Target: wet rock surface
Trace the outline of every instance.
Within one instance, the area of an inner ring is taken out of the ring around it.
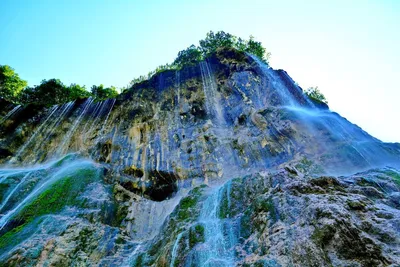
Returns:
[[[96,102],[90,98],[51,107],[31,106],[23,107],[4,102],[0,109],[0,261],[5,266],[330,266],[396,266],[400,264],[400,191],[400,145],[381,142],[322,104],[311,101],[285,71],[272,69],[252,56],[230,49],[220,49],[205,61],[176,71],[165,71],[135,86],[117,98]]]

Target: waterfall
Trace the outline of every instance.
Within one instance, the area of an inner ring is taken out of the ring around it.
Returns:
[[[179,233],[173,246],[173,248],[171,256],[171,260],[170,267],[175,267],[175,261],[177,254],[179,246],[179,243],[181,239],[184,232],[180,232],[182,233]]]
[[[226,121],[225,121],[223,108],[220,103],[221,99],[219,92],[217,90],[217,86],[214,78],[211,73],[211,69],[207,61],[203,61],[199,63],[202,77],[204,94],[205,98],[206,108],[207,112],[215,123],[220,126],[226,125]]]
[[[89,118],[95,118],[92,121],[93,124],[96,119],[96,114],[102,105],[103,102],[97,102],[92,112],[84,125],[82,129],[82,133],[84,136],[84,141],[87,138],[88,130],[87,128],[91,120]],[[90,125],[92,125],[91,123]],[[90,130],[90,127],[89,128]]]
[[[20,186],[21,185],[25,182],[26,179],[30,176],[31,172],[28,172],[26,175],[25,174],[21,180],[8,195],[5,199],[0,205],[0,212],[3,208],[8,202],[11,197]]]
[[[270,90],[275,90],[278,94],[283,102],[282,105],[291,106],[298,106],[299,104],[297,100],[296,100],[294,96],[282,82],[275,72],[275,71],[271,69],[263,62],[257,57],[251,54],[248,54],[257,64],[260,68],[263,73],[272,83],[272,88],[267,88]],[[308,98],[309,97],[304,97],[304,95],[301,91],[300,88],[296,87],[299,92],[303,97],[308,104],[308,106],[312,107],[314,106]],[[261,98],[262,100],[262,95],[261,93],[257,91],[257,97],[256,101],[253,102],[257,103]]]
[[[102,135],[109,118],[110,115],[116,101],[116,99],[109,99],[112,101],[111,106],[108,111],[105,119],[99,132],[98,136],[96,140],[98,140],[101,136]]]
[[[229,219],[223,219],[219,218],[219,214],[220,204],[224,195],[225,187],[215,189],[208,197],[203,204],[201,209],[199,221],[204,227],[205,231],[204,232],[205,241],[201,250],[195,251],[195,259],[198,266],[234,266],[235,259],[234,250],[234,246],[236,242],[233,232],[231,223],[229,225]],[[227,227],[225,227],[224,223],[228,223]],[[229,231],[227,235],[226,231]]]
[[[63,121],[65,117],[69,112],[71,110],[75,103],[75,101],[71,101],[63,105],[64,107],[58,115],[56,119],[53,123],[53,124],[48,127],[47,130],[47,131],[41,141],[38,140],[36,143],[35,148],[34,146],[33,151],[35,151],[40,148],[43,143],[48,139],[59,124]]]
[[[11,117],[13,115],[18,112],[21,107],[21,105],[17,105],[2,118],[0,120],[0,124],[1,124]]]
[[[96,126],[98,126],[97,123],[98,121],[105,112],[105,110],[107,107],[110,100],[111,99],[109,99],[99,102],[94,111],[92,115],[94,116],[94,118],[87,131],[84,131],[84,138],[85,142],[88,137],[93,131]]]
[[[10,160],[10,163],[14,163],[21,155],[32,142],[36,137],[42,130],[46,125],[47,127],[47,123],[52,116],[58,108],[58,105],[54,105],[50,110],[50,113],[41,125],[37,128],[33,134],[21,147],[17,152],[14,157]]]
[[[68,150],[69,145],[71,140],[70,140],[73,134],[80,123],[83,117],[83,116],[87,111],[89,107],[93,101],[93,100],[90,96],[85,102],[82,111],[79,115],[75,120],[72,126],[63,139],[57,151],[56,150],[56,155],[60,155]]]
[[[180,74],[179,70],[175,72],[175,77],[176,85],[175,83],[176,89],[176,97],[175,114],[175,126],[178,130],[180,127]]]
[[[14,215],[28,204],[39,194],[44,190],[54,183],[63,178],[73,173],[81,168],[87,168],[91,162],[86,160],[78,160],[80,161],[71,162],[65,166],[60,168],[59,170],[55,172],[53,171],[49,172],[49,176],[45,176],[40,180],[38,185],[34,187],[32,191],[22,200],[18,202],[18,205],[4,213],[0,219],[0,231],[6,226],[9,221]],[[39,166],[31,170],[38,170],[47,168],[55,162]],[[26,180],[30,175],[26,175],[24,179]],[[14,171],[11,169],[6,171]]]

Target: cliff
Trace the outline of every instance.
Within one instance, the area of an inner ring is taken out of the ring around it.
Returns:
[[[400,172],[396,170],[400,162],[400,145],[381,142],[328,108],[325,104],[311,101],[285,71],[273,69],[251,56],[233,49],[220,49],[202,62],[179,70],[159,73],[149,80],[136,85],[116,99],[97,102],[90,98],[51,107],[1,105],[0,159],[3,166],[0,170],[0,259],[6,266],[69,266],[73,265],[126,266],[383,266],[400,263]]]

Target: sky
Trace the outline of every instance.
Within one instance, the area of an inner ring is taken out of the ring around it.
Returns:
[[[203,39],[208,31],[222,30],[246,39],[252,35],[272,53],[270,64],[274,69],[284,69],[304,89],[316,85],[328,99],[330,108],[379,139],[388,142],[400,142],[400,90],[398,81],[400,74],[400,1],[396,0],[310,1],[271,1],[265,0],[241,1],[231,0],[227,1],[207,0],[198,1],[182,0],[160,1],[84,0],[47,0],[0,0],[0,65],[9,65],[32,86],[44,79],[58,78],[66,84],[75,83],[90,87],[95,84],[99,85],[124,87],[134,78],[147,73],[160,65],[172,62],[179,51]]]

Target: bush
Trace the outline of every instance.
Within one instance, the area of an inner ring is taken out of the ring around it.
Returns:
[[[104,88],[103,84],[102,84],[98,86],[94,85],[92,86],[91,91],[92,96],[97,100],[104,100],[110,98],[115,98],[118,94],[117,88],[113,86],[106,88]]]
[[[307,89],[306,88],[305,94],[310,98],[319,102],[324,102],[322,103],[328,104],[328,102],[326,98],[323,94],[318,88],[318,86],[314,87],[311,87]]]
[[[64,85],[59,79],[52,79],[48,80],[43,80],[40,85],[32,87],[28,87],[24,89],[21,93],[19,98],[19,102],[23,104],[29,104],[33,103],[38,104],[42,104],[48,106],[67,102],[82,98],[86,98],[91,96],[90,92],[87,91],[84,86],[81,86],[76,84],[72,84],[69,86]]]
[[[153,71],[149,72],[147,76],[141,76],[132,80],[130,86],[140,83],[151,78],[155,74],[168,70],[173,70],[180,69],[184,66],[189,65],[193,65],[205,59],[206,57],[215,52],[220,48],[232,48],[255,55],[261,60],[267,64],[271,54],[262,46],[261,42],[255,41],[254,37],[250,36],[249,40],[244,40],[233,35],[222,31],[215,33],[211,31],[207,33],[205,40],[199,40],[199,46],[192,45],[184,50],[180,51],[172,64],[161,65]]]
[[[21,79],[17,73],[15,73],[14,69],[7,65],[0,65],[0,96],[9,101],[14,102],[18,99],[20,92],[27,86],[27,82],[26,81]]]

